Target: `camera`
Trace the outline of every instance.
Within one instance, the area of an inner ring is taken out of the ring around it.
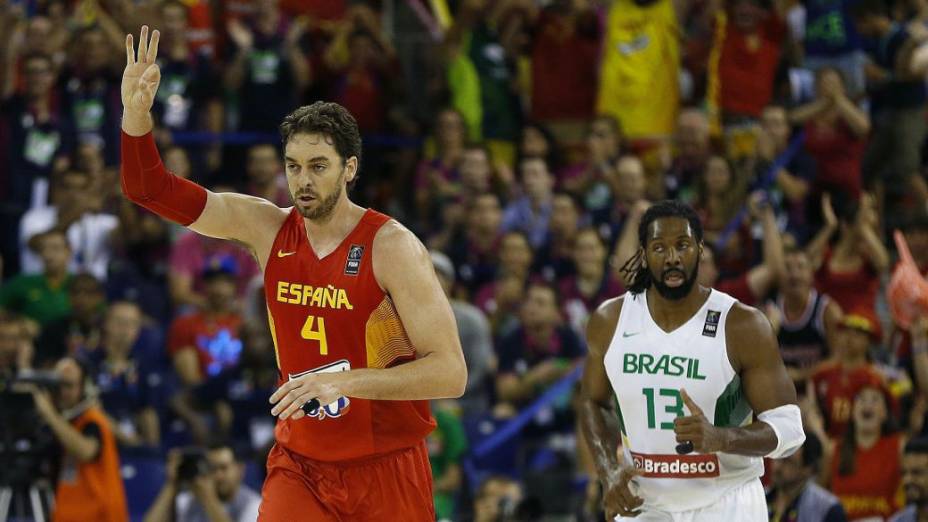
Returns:
[[[177,481],[183,484],[188,484],[198,477],[209,473],[209,465],[207,459],[205,450],[198,447],[186,447],[181,450],[181,456],[177,471]]]
[[[31,394],[17,389],[18,385],[27,384],[54,391],[59,387],[60,380],[53,372],[31,372],[14,376],[0,376],[0,467],[4,472],[0,474],[0,485],[11,486],[27,486],[43,478],[51,480],[56,451],[56,442],[54,436],[41,420]]]

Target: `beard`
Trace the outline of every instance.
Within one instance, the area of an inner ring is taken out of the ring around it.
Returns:
[[[342,194],[345,172],[344,168],[337,181],[335,190],[329,195],[322,200],[316,199],[318,205],[314,208],[307,208],[302,206],[297,203],[296,199],[303,194],[298,193],[296,197],[291,193],[291,201],[304,218],[314,221],[326,221],[331,215],[338,201]]]
[[[658,278],[652,273],[652,281],[659,294],[663,298],[676,301],[682,299],[688,295],[697,281],[699,264],[697,263],[689,275],[685,274],[682,270],[674,269],[670,269],[663,271]],[[669,286],[664,282],[664,278],[671,273],[675,273],[680,274],[683,278],[683,283],[676,287]]]

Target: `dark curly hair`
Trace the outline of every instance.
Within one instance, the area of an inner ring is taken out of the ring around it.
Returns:
[[[294,135],[302,133],[311,134],[319,134],[330,140],[336,151],[341,158],[344,165],[348,159],[353,156],[357,158],[359,173],[361,168],[362,149],[360,132],[356,121],[349,111],[337,103],[318,101],[310,105],[302,106],[287,115],[279,127],[284,148]],[[348,185],[349,191],[358,180],[359,174]]]
[[[686,204],[673,200],[664,200],[651,205],[641,219],[638,230],[639,243],[640,247],[636,254],[627,260],[621,269],[622,276],[628,291],[633,294],[639,294],[649,288],[652,283],[651,273],[644,263],[644,253],[647,242],[648,229],[653,222],[662,218],[681,218],[687,220],[696,241],[701,243],[703,239],[703,230],[701,222],[694,210]]]

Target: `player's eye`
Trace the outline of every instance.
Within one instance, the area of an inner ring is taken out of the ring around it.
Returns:
[[[287,164],[286,167],[287,171],[290,172],[294,172],[297,170],[298,166],[294,164]]]
[[[319,172],[323,172],[326,170],[326,166],[322,164],[318,164],[313,166],[313,170],[318,173]]]

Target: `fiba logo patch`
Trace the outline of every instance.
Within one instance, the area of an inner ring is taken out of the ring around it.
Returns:
[[[357,275],[359,272],[360,265],[364,250],[364,246],[352,244],[349,249],[344,273],[347,275]]]

